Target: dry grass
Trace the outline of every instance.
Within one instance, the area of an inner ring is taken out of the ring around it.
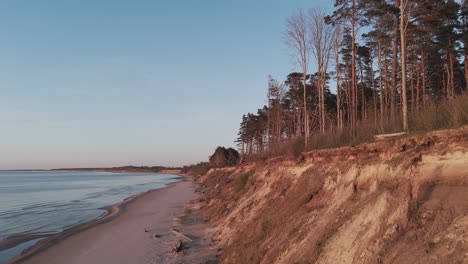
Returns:
[[[375,121],[373,113],[368,113],[369,119],[363,121],[359,121],[357,128],[354,132],[347,128],[340,130],[334,128],[327,131],[323,134],[318,133],[310,136],[309,141],[309,146],[306,150],[304,146],[304,138],[298,138],[288,141],[277,147],[269,150],[246,157],[246,161],[253,161],[266,160],[269,158],[286,155],[291,155],[297,158],[305,151],[333,148],[347,146],[353,146],[373,141],[376,134],[402,132],[402,119],[400,115],[392,118],[387,118],[383,123],[379,118]],[[409,118],[410,135],[422,133],[434,130],[457,128],[468,124],[468,93],[464,93],[454,98],[450,98],[437,101],[428,101],[424,107],[417,112],[409,113],[408,120]]]
[[[255,174],[255,169],[252,169],[247,172],[242,174],[235,179],[235,188],[236,192],[240,192],[244,190],[248,183],[250,178]]]
[[[468,124],[468,93],[465,93],[454,98],[445,99],[438,102],[433,102],[427,105],[423,110],[416,113],[410,114],[409,119],[411,131],[427,131],[454,128]]]

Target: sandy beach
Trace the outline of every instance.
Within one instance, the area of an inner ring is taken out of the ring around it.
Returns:
[[[194,184],[190,178],[182,178],[184,179],[165,188],[151,191],[134,197],[120,205],[108,207],[109,214],[104,218],[63,232],[46,239],[37,244],[22,255],[7,263],[57,264],[62,263],[184,263],[189,259],[204,263],[213,260],[213,251],[209,249],[208,228],[198,216],[194,206],[197,196],[194,190]],[[182,254],[173,252],[173,247],[180,241],[187,243],[187,247]],[[181,217],[186,221],[180,221]]]

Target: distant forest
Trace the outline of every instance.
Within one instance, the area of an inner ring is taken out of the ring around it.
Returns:
[[[468,96],[466,91],[468,76],[468,0],[462,3],[451,0],[335,0],[333,13],[328,14],[322,9],[299,10],[287,19],[284,40],[299,71],[288,74],[284,80],[277,80],[270,76],[268,81],[267,104],[254,113],[245,114],[242,119],[236,143],[243,156],[270,152],[299,151],[359,143],[371,139],[375,134],[402,131],[416,131],[455,127],[468,123]]]

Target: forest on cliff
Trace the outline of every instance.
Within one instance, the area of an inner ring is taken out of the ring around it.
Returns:
[[[468,96],[466,91],[468,76],[468,3],[447,0],[335,0],[333,13],[317,8],[297,11],[288,18],[284,35],[284,41],[298,70],[287,75],[283,81],[268,77],[267,104],[252,113],[243,115],[236,142],[241,154],[247,156],[261,153],[278,154],[288,151],[299,153],[306,150],[356,144],[367,141],[377,134],[404,131],[427,131],[437,129],[458,127],[468,123]]]

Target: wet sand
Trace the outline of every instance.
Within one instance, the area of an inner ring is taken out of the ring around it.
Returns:
[[[200,263],[213,260],[213,250],[209,248],[209,228],[192,209],[197,196],[194,191],[194,184],[189,177],[184,179],[165,188],[152,191],[136,196],[125,202],[108,208],[109,214],[103,218],[58,234],[42,241],[22,255],[8,263],[60,264],[65,263],[185,263],[187,259],[195,260]],[[182,253],[173,253],[173,246],[180,241],[187,243],[187,249]],[[191,220],[184,223],[179,220],[184,217]],[[185,227],[191,233],[184,233]]]

